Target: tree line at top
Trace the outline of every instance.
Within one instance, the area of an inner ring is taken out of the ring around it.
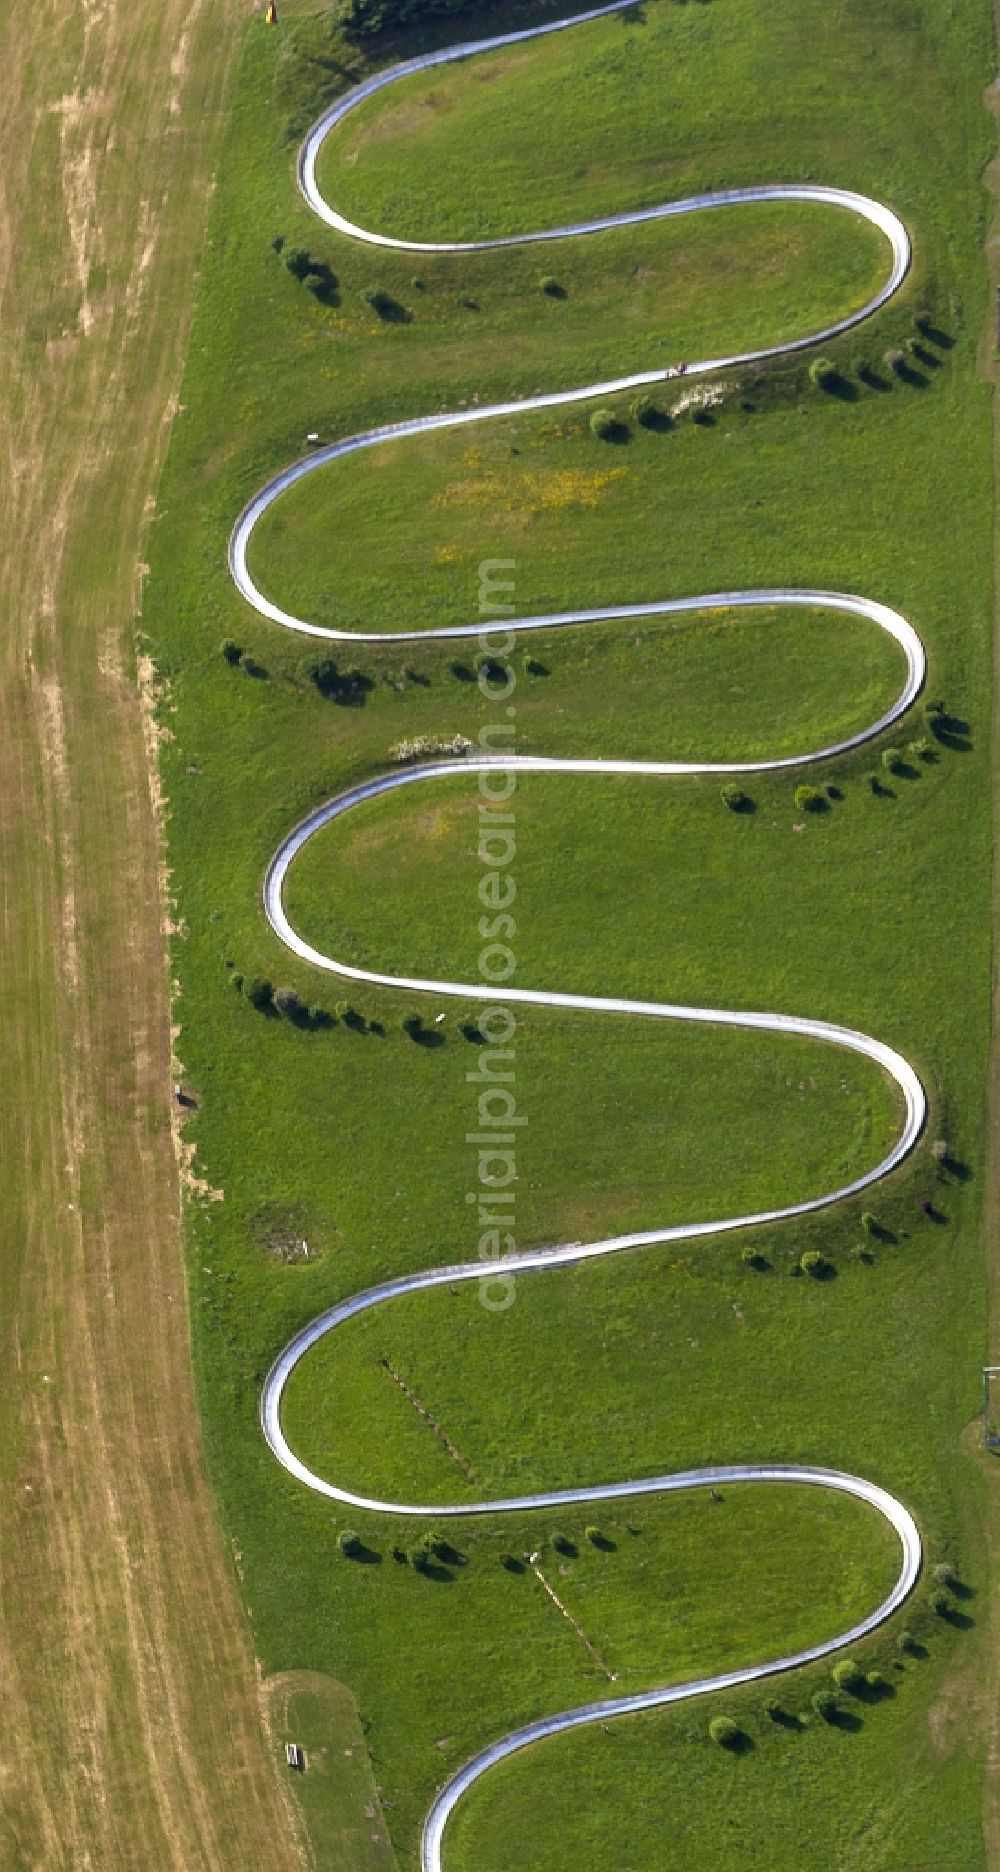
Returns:
[[[474,5],[481,5],[481,0],[341,0],[337,11],[338,22],[349,37],[366,38],[411,28],[427,21],[471,11]]]

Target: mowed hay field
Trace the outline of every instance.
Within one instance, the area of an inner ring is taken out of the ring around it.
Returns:
[[[467,1799],[445,1843],[453,1872],[577,1864],[882,1872],[986,1867],[982,1790],[992,1731],[986,1482],[970,1436],[986,1330],[981,1218],[990,986],[991,395],[975,364],[983,323],[990,20],[985,6],[775,4],[646,2],[629,15],[403,86],[341,128],[320,163],[329,198],[363,222],[422,240],[508,231],[729,184],[801,178],[861,190],[889,203],[911,228],[915,263],[903,291],[870,325],[824,348],[838,374],[815,384],[807,360],[729,373],[704,422],[668,386],[646,424],[618,397],[619,441],[594,436],[587,403],[385,447],[318,471],[272,509],[251,543],[251,570],[270,599],[312,621],[359,634],[475,621],[484,560],[511,560],[519,614],[781,584],[860,593],[898,607],[928,646],[928,696],[889,737],[810,771],[748,779],[752,811],[729,812],[714,780],[527,776],[517,790],[517,985],[795,1012],[867,1029],[915,1062],[931,1098],[929,1133],[901,1172],[864,1200],[743,1238],[674,1245],[518,1282],[514,1306],[490,1313],[468,1287],[402,1301],[353,1323],[303,1361],[285,1399],[285,1427],[301,1456],[358,1493],[441,1503],[715,1463],[778,1459],[853,1470],[895,1491],[919,1517],[928,1564],[912,1605],[857,1655],[880,1679],[827,1724],[812,1706],[828,1667],[745,1693],[636,1719],[524,1754]],[[401,740],[476,734],[491,717],[468,645],[330,645],[338,670],[314,681],[318,645],[250,614],[229,583],[225,542],[240,506],[307,438],[796,336],[866,300],[886,260],[867,227],[809,206],[753,208],[496,256],[418,256],[366,250],[315,223],[294,184],[297,143],[324,103],[368,67],[305,3],[249,30],[238,72],[178,419],[152,534],[144,624],[160,679],[180,1034],[197,1171],[224,1200],[191,1203],[189,1279],[204,1433],[266,1671],[294,1685],[324,1770],[308,1800],[318,1864],[353,1864],[363,1817],[373,1851],[412,1869],[433,1790],[478,1747],[543,1711],[774,1656],[847,1627],[885,1594],[896,1556],[867,1509],[793,1488],[734,1489],[606,1512],[456,1524],[429,1567],[412,1563],[427,1526],[335,1508],[280,1473],[259,1433],[260,1386],[281,1345],[327,1305],[392,1274],[474,1257],[476,1007],[339,984],[284,954],[262,916],[263,871],[287,830],[340,787],[386,767]],[[835,1187],[880,1159],[901,1121],[897,1100],[873,1067],[799,1042],[530,1011],[519,1023],[517,1241],[524,1248],[775,1206]],[[819,610],[760,609],[536,633],[513,653],[518,751],[718,759],[798,753],[855,731],[887,708],[903,677],[898,653],[866,626]],[[475,788],[459,776],[366,806],[317,837],[292,868],[287,904],[308,940],[360,967],[469,978],[479,952]],[[238,988],[258,976],[295,992],[311,1018],[259,1011]],[[739,1719],[749,1746],[732,1756],[707,1739],[713,1715]],[[362,1733],[375,1782],[337,1780]],[[795,804],[802,777],[826,790],[820,813]],[[532,1550],[570,1618],[517,1557]],[[828,1279],[798,1271],[807,1251],[824,1256]],[[461,27],[508,24],[508,7]]]
[[[0,104],[4,154],[0,188],[0,508],[5,553],[0,615],[0,920],[5,1000],[0,1030],[0,1329],[4,1377],[0,1398],[0,1702],[0,1866],[230,1872],[235,1865],[284,1869],[300,1862],[295,1830],[265,1737],[251,1639],[202,1465],[190,1370],[176,1164],[169,1118],[170,1050],[159,848],[132,645],[143,536],[176,396],[234,47],[232,10],[200,0],[0,6],[4,67]]]

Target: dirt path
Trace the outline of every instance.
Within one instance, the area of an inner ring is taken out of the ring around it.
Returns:
[[[4,1379],[0,1392],[0,1668],[4,1737],[0,1760],[0,1867],[262,1872],[299,1865],[293,1820],[265,1745],[253,1652],[202,1469],[189,1366],[176,1173],[169,1122],[169,1033],[156,834],[130,646],[142,536],[179,375],[227,70],[245,15],[219,0],[0,0],[0,134],[0,531],[6,556],[0,599],[0,1190],[0,1318]]]

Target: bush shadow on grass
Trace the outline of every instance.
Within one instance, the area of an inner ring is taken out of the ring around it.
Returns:
[[[852,1689],[851,1695],[863,1705],[874,1706],[893,1699],[896,1695],[896,1686],[887,1678],[882,1678],[874,1684],[865,1682]]]
[[[828,371],[821,379],[819,387],[824,394],[842,402],[851,403],[858,401],[859,392],[856,385],[845,375],[838,370]]]
[[[435,1028],[424,1026],[421,1016],[414,1015],[406,1018],[403,1023],[403,1030],[414,1043],[429,1049],[439,1048],[445,1044],[445,1035]]]
[[[883,393],[889,393],[892,387],[890,382],[871,365],[864,365],[858,369],[859,380],[872,390]]]
[[[977,1589],[955,1575],[951,1574],[949,1582],[949,1589],[956,1598],[963,1602],[967,1602],[977,1597]]]
[[[756,1745],[753,1739],[747,1731],[740,1729],[735,1736],[721,1744],[721,1752],[731,1757],[740,1758],[747,1756],[755,1751]]]
[[[973,1629],[977,1622],[973,1616],[956,1605],[941,1611],[938,1615],[944,1623],[956,1630],[965,1631]],[[954,1587],[950,1590],[954,1591]]]
[[[949,351],[954,347],[956,339],[941,328],[927,319],[921,321],[919,328],[921,338],[927,342],[934,344],[938,349]]]
[[[382,1554],[359,1539],[346,1556],[354,1563],[365,1566],[382,1565]]]
[[[388,295],[381,297],[378,304],[370,307],[380,322],[397,325],[403,325],[411,323],[413,319],[413,313],[397,300]]]
[[[865,1232],[873,1239],[887,1245],[895,1245],[898,1241],[898,1235],[892,1228],[885,1224],[872,1218],[865,1226]]]
[[[932,717],[929,725],[935,740],[950,751],[959,752],[972,752],[971,724],[965,719],[946,711]]]
[[[454,1583],[455,1575],[450,1568],[432,1557],[428,1557],[412,1563],[414,1570],[420,1578],[430,1580],[438,1584]]]

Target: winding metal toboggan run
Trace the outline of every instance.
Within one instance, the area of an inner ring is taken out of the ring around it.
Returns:
[[[292,862],[313,834],[355,806],[397,789],[491,768],[526,771],[663,776],[704,773],[735,775],[794,769],[846,752],[881,734],[910,708],[924,683],[925,655],[919,635],[902,616],[878,601],[843,593],[775,587],[505,620],[505,629],[526,632],[724,607],[798,606],[863,617],[897,641],[906,660],[906,678],[896,702],[863,732],[826,747],[777,760],[725,763],[480,755],[430,762],[377,776],[329,801],[290,833],[271,862],[263,889],[266,914],[277,936],[291,951],[316,968],[349,980],[480,1002],[484,1000],[765,1031],[814,1039],[866,1057],[888,1074],[901,1091],[906,1116],[896,1141],[879,1165],[839,1189],[782,1208],[515,1254],[496,1265],[517,1274],[568,1266],[627,1250],[774,1223],[829,1207],[878,1183],[902,1162],[920,1137],[926,1114],[925,1091],[913,1066],[891,1047],[861,1032],[795,1015],[727,1010],[390,975],[344,963],[313,948],[292,927],[284,906],[284,884]],[[507,1734],[470,1759],[441,1789],[425,1819],[421,1872],[442,1872],[442,1841],[447,1821],[460,1798],[490,1768],[533,1743],[582,1726],[728,1689],[789,1671],[830,1655],[874,1632],[908,1597],[920,1574],[922,1542],[909,1509],[884,1489],[859,1477],[814,1467],[777,1464],[738,1464],[468,1504],[443,1505],[385,1501],[354,1494],[315,1474],[290,1448],[280,1422],[283,1388],[304,1354],[338,1326],[382,1304],[415,1292],[482,1279],[484,1265],[478,1261],[402,1276],[340,1302],[299,1332],[277,1359],[264,1384],[260,1414],[265,1438],[281,1465],[310,1490],[346,1505],[397,1516],[455,1518],[560,1508],[735,1483],[797,1484],[836,1491],[868,1503],[892,1526],[900,1542],[902,1564],[886,1600],[849,1630],[828,1641],[767,1663],[637,1694],[610,1698],[539,1719]],[[876,226],[888,243],[892,263],[885,284],[861,309],[811,335],[789,343],[686,364],[685,378],[773,358],[820,344],[869,318],[895,294],[909,269],[910,245],[906,228],[889,208],[851,191],[812,185],[778,184],[718,192],[548,230],[484,241],[417,243],[370,232],[347,219],[324,201],[315,170],[324,140],[359,104],[405,77],[625,11],[635,0],[613,0],[570,19],[440,50],[380,72],[331,106],[308,133],[299,157],[299,185],[312,210],[337,233],[371,245],[415,252],[459,253],[545,242],[728,206],[767,201],[816,202],[856,214]],[[248,502],[230,540],[230,571],[241,594],[258,613],[287,629],[331,641],[387,643],[479,636],[482,622],[433,630],[365,633],[321,627],[283,611],[260,591],[247,568],[247,548],[255,525],[276,500],[303,478],[335,460],[387,442],[660,383],[679,374],[674,368],[626,375],[579,388],[384,425],[318,449],[278,474]]]

